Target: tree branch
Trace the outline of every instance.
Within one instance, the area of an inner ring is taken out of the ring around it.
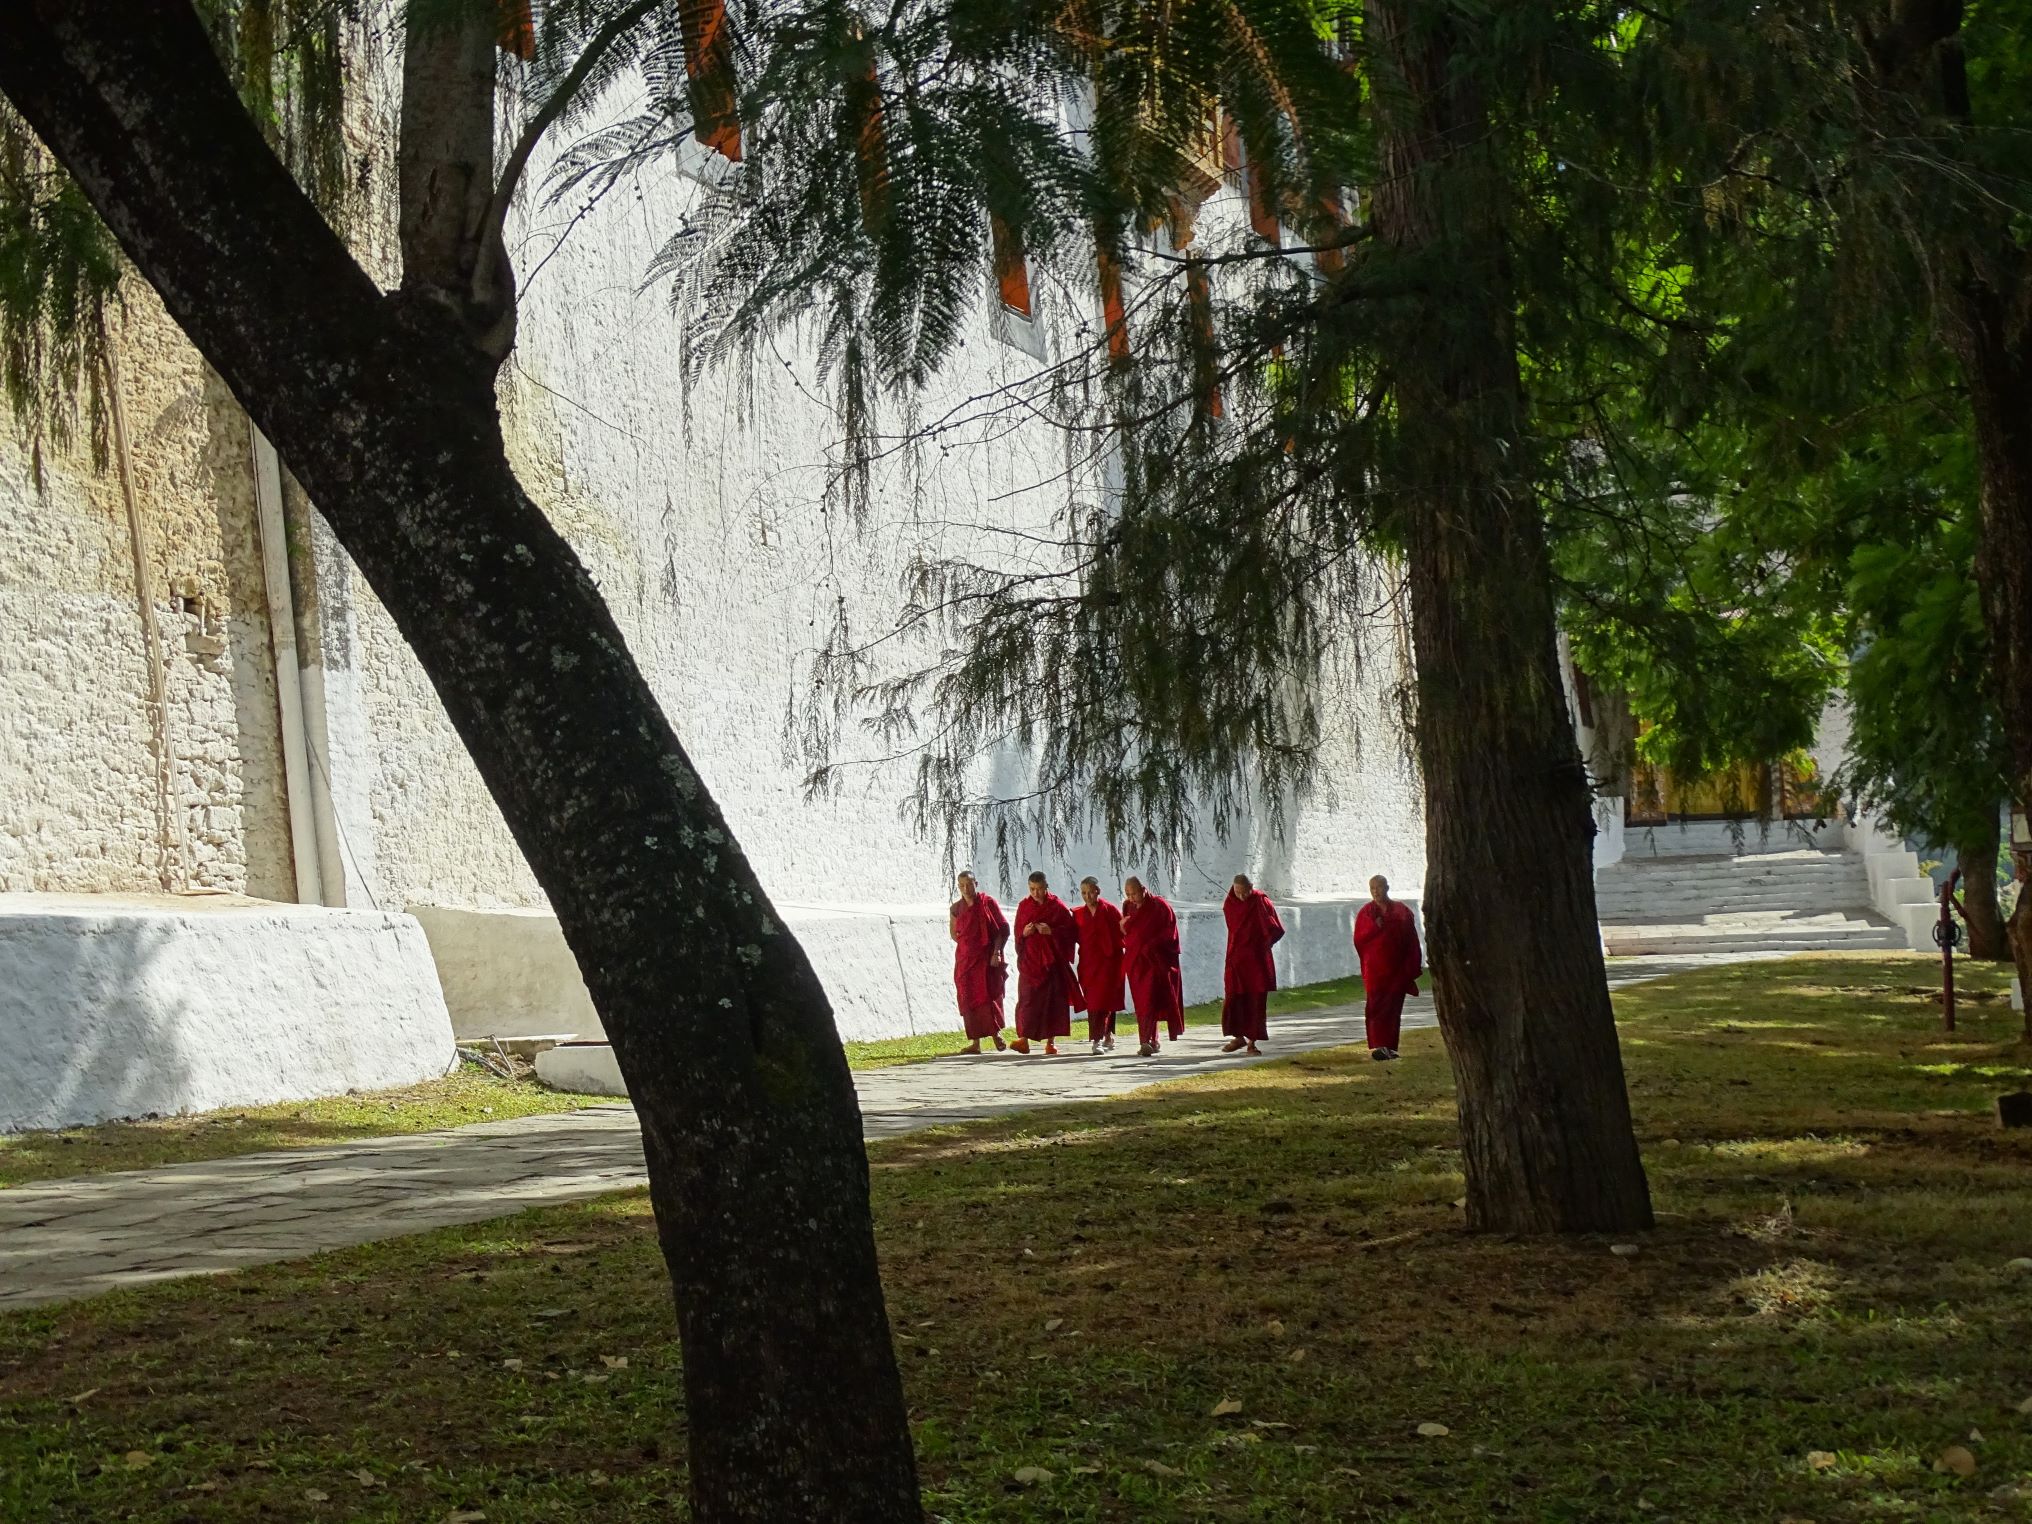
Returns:
[[[621,35],[655,9],[661,0],[639,0],[614,16],[588,41],[572,68],[525,125],[504,165],[486,212],[481,231],[482,243],[493,258],[505,258],[504,232],[507,215],[519,182],[540,139],[570,104],[599,60]]]

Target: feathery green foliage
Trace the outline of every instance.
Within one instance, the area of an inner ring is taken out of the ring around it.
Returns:
[[[106,419],[104,385],[108,314],[118,304],[124,263],[108,230],[67,175],[8,106],[0,102],[0,391],[39,449],[43,438],[65,448],[82,432],[103,460]],[[367,161],[353,162],[345,136],[348,35],[360,14],[360,0],[201,0],[198,9],[242,98],[285,164],[335,224],[343,230],[362,190]]]

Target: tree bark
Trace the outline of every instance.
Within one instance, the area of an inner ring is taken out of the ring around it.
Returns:
[[[2032,311],[2032,252],[2000,263],[1999,274],[2017,265],[2016,292],[2002,293],[1987,280],[1971,276],[1955,296],[1948,322],[1950,343],[1959,361],[1970,403],[1978,469],[1979,550],[1976,568],[1993,671],[2011,755],[2013,790],[2018,801],[2032,801]]]
[[[1948,249],[1942,288],[1935,293],[1940,329],[1961,371],[1970,404],[1977,464],[1980,535],[1976,572],[1995,682],[2011,757],[2013,795],[2021,806],[2032,807],[2032,252],[2006,218],[1987,203]],[[1921,116],[1963,128],[1975,126],[1972,95],[1960,35],[1966,8],[1961,0],[1889,0],[1877,29],[1865,37],[1879,83]],[[2021,982],[2032,992],[2025,936],[2009,936]]]
[[[1394,343],[1396,435],[1378,467],[1381,492],[1403,507],[1417,672],[1416,738],[1427,813],[1426,943],[1440,1021],[1457,1082],[1471,1228],[1521,1232],[1628,1230],[1652,1225],[1648,1190],[1632,1127],[1594,905],[1591,798],[1557,668],[1554,602],[1542,516],[1531,485],[1502,220],[1508,192],[1489,146],[1489,122],[1450,17],[1397,0],[1369,6],[1369,36],[1390,87],[1376,90],[1382,167],[1371,205],[1380,243],[1422,289]]]
[[[640,1113],[661,1246],[673,1280],[684,1360],[695,1518],[706,1524],[892,1524],[921,1517],[906,1415],[878,1274],[858,1108],[827,1001],[809,962],[782,924],[659,708],[584,567],[508,469],[494,401],[494,373],[458,314],[425,294],[377,291],[268,150],[231,90],[190,7],[151,0],[13,0],[5,7],[0,88],[64,163],[175,318],[287,460],[414,649],[560,919]]]
[[[1972,840],[1957,844],[1956,853],[1963,913],[1968,930],[1970,956],[1979,960],[2002,961],[2012,956],[1999,903],[1996,867],[2002,829],[1993,823],[1986,840]]]

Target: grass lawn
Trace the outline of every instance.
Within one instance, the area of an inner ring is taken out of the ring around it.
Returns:
[[[134,1122],[118,1122],[52,1132],[0,1133],[0,1188],[53,1178],[206,1160],[271,1150],[339,1143],[378,1136],[413,1133],[613,1102],[613,1098],[557,1092],[530,1080],[508,1081],[464,1063],[449,1076],[412,1087]]]
[[[850,1068],[862,1070],[915,1062],[956,1054],[967,1041],[963,1031],[957,1029],[897,1039],[844,1043]],[[1305,1013],[1361,1001],[1362,993],[1360,977],[1349,977],[1272,992],[1268,998],[1268,1015]],[[1188,1006],[1184,1014],[1188,1026],[1218,1025],[1222,1002],[1214,1000]],[[1133,1014],[1125,1013],[1118,1022],[1118,1046],[1126,1032],[1131,1050],[1135,1045],[1135,1022]],[[1084,1014],[1074,1012],[1071,1043],[1084,1043],[1086,1030]],[[1012,1027],[1005,1030],[1005,1038],[1015,1035]]]
[[[1398,1065],[1346,1049],[1242,1067],[1112,1101],[901,1138],[871,1149],[883,1259],[931,1512],[952,1523],[1131,1521],[1940,1521],[2032,1519],[2032,1270],[2011,1262],[2032,1254],[2032,1135],[1997,1129],[1992,1100],[2032,1066],[1996,973],[1975,973],[1959,1034],[1940,1034],[1928,959],[1809,959],[1700,972],[1618,995],[1633,1101],[1662,1223],[1625,1257],[1604,1240],[1512,1241],[1465,1233],[1449,1071],[1435,1033],[1409,1033]],[[673,1322],[642,1196],[632,1195],[0,1320],[0,1519],[72,1524],[340,1520],[573,1524],[681,1516],[684,1427]]]

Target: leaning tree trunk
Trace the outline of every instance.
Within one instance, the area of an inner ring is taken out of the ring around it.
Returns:
[[[1417,737],[1427,819],[1426,927],[1439,1018],[1456,1076],[1471,1227],[1519,1232],[1628,1230],[1652,1224],[1648,1192],[1631,1122],[1594,906],[1591,799],[1557,668],[1554,602],[1542,519],[1531,487],[1500,216],[1507,199],[1477,89],[1446,23],[1398,0],[1369,7],[1370,38],[1394,88],[1377,90],[1383,166],[1372,204],[1379,239],[1427,294],[1405,317],[1393,358],[1397,423],[1381,486],[1403,506],[1417,674]]]
[[[825,995],[672,732],[583,565],[511,474],[498,428],[493,365],[471,343],[460,316],[426,294],[376,290],[268,150],[225,79],[189,6],[157,0],[17,0],[6,8],[0,88],[64,163],[172,314],[289,462],[412,646],[556,911],[612,1042],[641,1118],[660,1240],[674,1286],[684,1361],[695,1517],[706,1524],[815,1520],[891,1524],[920,1517],[906,1415],[877,1269],[858,1107]]]

